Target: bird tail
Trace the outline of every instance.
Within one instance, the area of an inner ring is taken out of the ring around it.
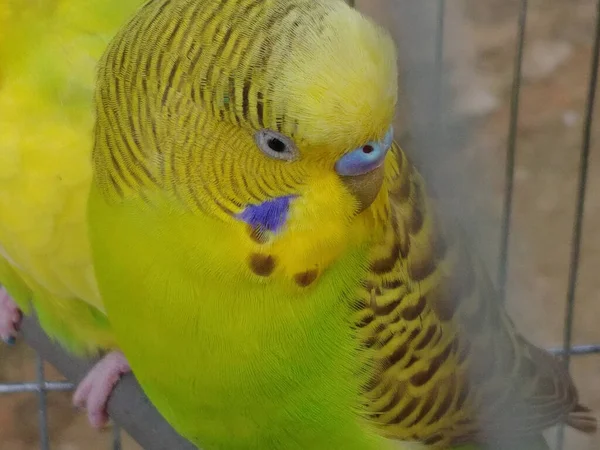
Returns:
[[[590,409],[582,405],[578,404],[569,414],[566,419],[566,424],[573,428],[585,433],[590,434],[595,433],[598,427],[597,420]]]

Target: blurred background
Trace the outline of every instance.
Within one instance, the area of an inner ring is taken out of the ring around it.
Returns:
[[[357,7],[390,30],[398,43],[401,91],[396,129],[397,138],[429,179],[448,214],[460,217],[494,278],[498,272],[505,186],[505,173],[519,21],[523,0],[384,0],[356,0]],[[598,0],[528,0],[520,89],[520,104],[515,137],[514,191],[506,276],[506,299],[512,317],[525,336],[537,345],[548,348],[562,346],[568,284],[572,233],[576,205],[578,176]],[[600,111],[592,121],[591,148],[580,261],[573,325],[573,344],[600,344],[600,234]],[[69,392],[49,392],[47,396],[48,426],[52,450],[110,449],[112,441],[112,430],[100,432],[90,429],[84,414],[73,409]],[[39,450],[38,397],[32,393],[0,395],[0,450]],[[35,353],[20,341],[15,347],[0,346],[0,383],[36,380]],[[600,413],[600,354],[572,357],[571,367],[583,403]],[[567,430],[565,450],[600,449],[600,437],[592,438]],[[131,450],[141,448],[123,433],[122,449]],[[62,380],[58,372],[46,364],[46,379]],[[547,434],[551,442],[557,434],[553,431]],[[442,30],[444,46],[439,45]]]

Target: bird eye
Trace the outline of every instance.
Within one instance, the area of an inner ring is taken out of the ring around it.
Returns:
[[[257,145],[264,153],[273,158],[289,161],[296,159],[298,152],[295,145],[291,139],[275,131],[263,129],[255,133],[255,141]]]

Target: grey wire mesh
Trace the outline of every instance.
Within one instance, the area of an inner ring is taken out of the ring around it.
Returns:
[[[521,0],[519,10],[517,44],[515,58],[511,100],[508,145],[506,155],[505,192],[502,218],[500,252],[499,259],[498,288],[501,301],[505,301],[506,291],[508,256],[508,251],[514,187],[515,161],[516,145],[518,126],[519,103],[520,97],[522,74],[522,66],[528,4],[528,0]]]
[[[44,362],[41,356],[36,351],[36,382],[8,383],[0,384],[0,395],[5,394],[25,393],[29,392],[38,394],[38,415],[40,442],[40,450],[50,450],[50,441],[48,431],[48,423],[46,393],[52,391],[59,392],[72,391],[74,387],[73,383],[67,382],[54,382],[45,380]],[[115,424],[113,428],[112,450],[121,450],[121,429]]]
[[[47,421],[47,412],[46,391],[44,387],[44,362],[39,353],[36,357],[37,379],[38,387],[39,415],[40,443],[41,450],[49,450],[49,441]]]
[[[571,346],[576,297],[575,292],[579,267],[589,156],[600,59],[600,0],[598,0],[595,21],[595,34],[590,67],[589,82],[583,129],[575,213],[571,242],[571,251],[563,339],[562,347],[549,348],[552,353],[563,356],[565,365],[569,365],[571,356],[596,354],[600,352],[600,344],[594,344]],[[517,26],[517,35],[510,107],[510,114],[506,160],[505,184],[498,272],[498,287],[503,300],[506,290],[509,240],[510,235],[518,128],[519,124],[519,108],[524,44],[526,35],[528,0],[520,0]],[[50,450],[49,439],[46,394],[53,391],[60,392],[73,390],[74,385],[68,382],[46,381],[42,357],[36,353],[36,382],[6,383],[0,385],[0,395],[19,393],[34,393],[38,395],[40,448],[44,450]],[[442,116],[443,102],[442,80],[443,76],[443,52],[446,0],[436,0],[438,5],[437,19],[435,59],[434,65],[436,73],[434,91],[435,110],[441,112],[434,119],[443,136],[444,121]],[[121,450],[121,431],[116,424],[113,428],[112,450]],[[564,443],[564,427],[558,427],[557,449],[562,450]],[[352,6],[356,5],[354,0],[346,0]]]
[[[592,123],[594,115],[600,58],[600,0],[597,2],[595,35],[592,53],[590,73],[582,141],[576,207],[572,238],[572,244],[566,307],[563,342],[564,362],[568,368],[570,363],[572,337],[575,303],[575,295],[580,259],[580,254],[585,201],[588,173],[588,169],[591,139]],[[558,449],[562,449],[564,444],[564,426],[560,426],[558,429],[557,442]],[[597,346],[592,346],[591,350],[597,350]]]

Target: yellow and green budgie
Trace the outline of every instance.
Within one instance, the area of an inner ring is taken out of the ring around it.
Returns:
[[[466,250],[462,236],[440,224],[422,179],[394,141],[391,127],[397,96],[397,73],[394,45],[385,32],[339,0],[155,0],[146,3],[111,42],[98,67],[92,182],[88,210],[94,268],[104,304],[119,343],[149,398],[178,431],[203,449],[392,449],[412,441],[436,448],[510,441],[507,448],[541,448],[540,431],[561,421],[588,433],[595,429],[595,420],[579,402],[577,392],[563,364],[519,335],[501,305],[480,262]]]
[[[0,336],[10,343],[14,341],[22,311],[28,313],[34,310],[46,332],[76,354],[91,355],[102,349],[116,349],[116,343],[109,326],[96,284],[90,254],[85,215],[86,204],[91,180],[91,152],[93,140],[93,95],[96,64],[110,39],[141,4],[140,0],[98,1],[84,2],[72,0],[3,0],[0,4],[0,282],[6,290],[0,286]],[[80,386],[75,397],[77,403],[88,404],[91,423],[98,425],[105,423],[104,403],[120,372],[129,370],[120,353],[110,353]],[[6,295],[9,291],[16,304]]]

